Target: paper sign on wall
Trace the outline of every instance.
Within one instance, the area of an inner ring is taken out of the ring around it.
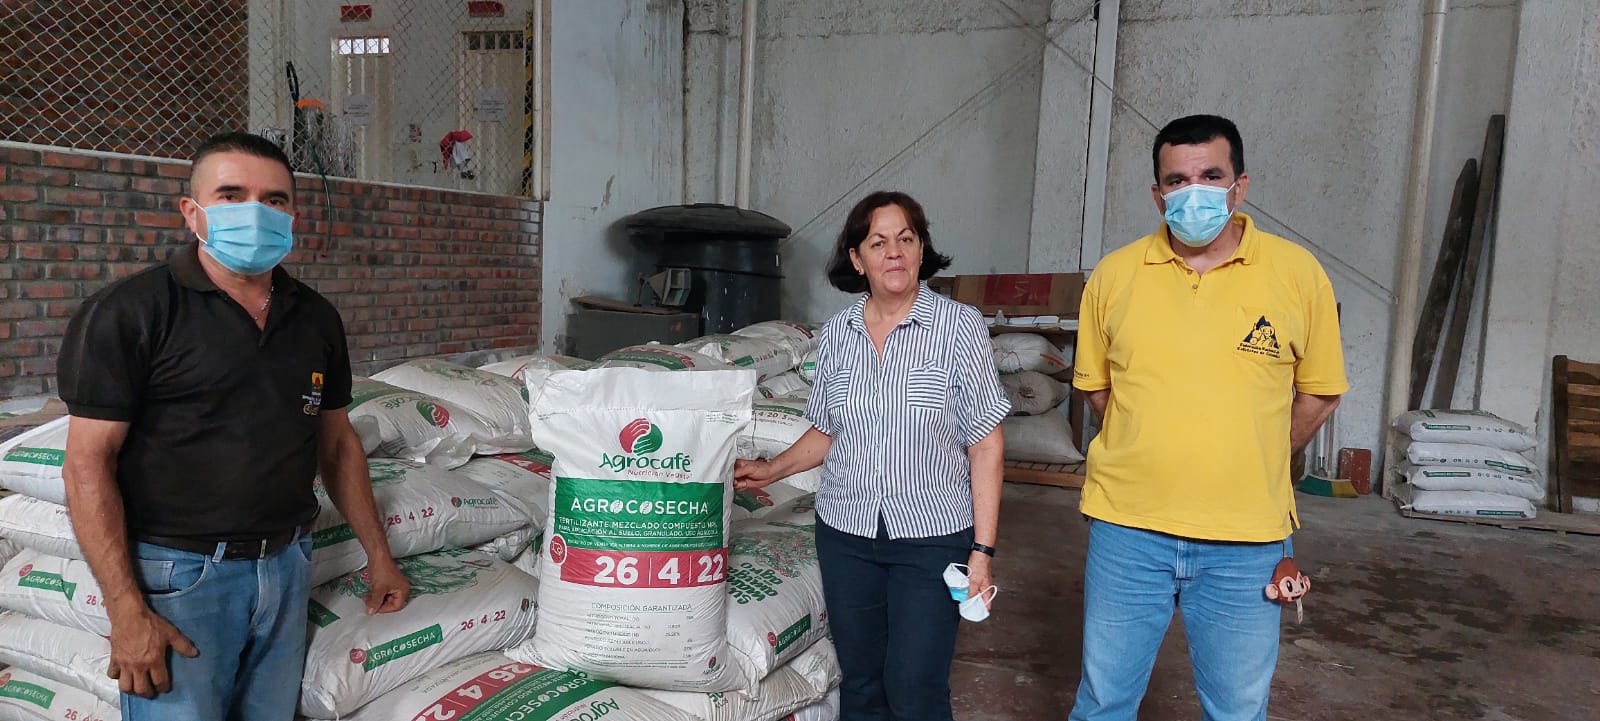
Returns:
[[[371,123],[372,116],[372,99],[370,95],[362,94],[355,94],[345,98],[345,118],[351,125],[365,126]]]
[[[501,88],[479,88],[475,96],[475,119],[480,122],[498,123],[507,120],[507,93]]]

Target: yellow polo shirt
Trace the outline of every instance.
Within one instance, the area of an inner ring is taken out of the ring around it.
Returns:
[[[1170,248],[1165,228],[1106,256],[1094,270],[1082,297],[1074,383],[1081,391],[1112,390],[1101,430],[1089,447],[1081,510],[1085,515],[1116,524],[1198,539],[1265,542],[1285,539],[1298,524],[1289,469],[1291,405],[1294,391],[1335,396],[1348,391],[1334,293],[1324,270],[1311,253],[1285,239],[1258,230],[1247,215],[1237,212],[1231,222],[1244,225],[1241,245],[1227,261],[1200,276]]]

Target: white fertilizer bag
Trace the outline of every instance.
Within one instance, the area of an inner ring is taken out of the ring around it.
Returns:
[[[312,627],[301,690],[300,713],[319,720],[345,717],[364,704],[445,663],[477,653],[502,649],[522,642],[533,633],[538,582],[508,565],[477,552],[453,550],[401,559],[400,567],[412,584],[410,600],[404,610],[391,614],[367,615],[364,597],[370,590],[363,573],[350,574],[313,590],[308,610]]]
[[[998,379],[1012,408],[1012,415],[1025,416],[1043,415],[1058,407],[1069,395],[1068,385],[1036,371],[1024,371],[1019,373],[1003,375]]]
[[[1003,374],[1034,370],[1049,375],[1062,373],[1070,368],[1069,354],[1065,354],[1042,335],[1029,333],[1003,333],[991,338],[994,360],[998,371]]]
[[[532,377],[538,378],[540,383],[548,373],[558,370],[586,370],[595,366],[592,362],[574,357],[562,355],[527,355],[481,366],[479,370],[524,381]]]
[[[1473,491],[1441,491],[1415,490],[1411,501],[1407,507],[1418,512],[1484,518],[1514,518],[1531,519],[1537,516],[1536,506],[1528,499],[1498,494]]]
[[[540,557],[543,552],[543,534],[541,533],[533,538],[528,548],[514,558],[511,562],[515,568],[536,578],[540,577]]]
[[[500,653],[483,653],[453,661],[407,682],[342,719],[348,721],[600,721],[704,721],[634,690],[581,674],[544,669],[531,664],[517,662]]]
[[[1414,441],[1406,446],[1407,460],[1414,466],[1447,466],[1483,468],[1509,474],[1540,478],[1539,474],[1531,461],[1519,453],[1491,447],[1465,444],[1420,442]]]
[[[437,397],[471,412],[484,423],[486,435],[473,434],[477,454],[513,453],[527,451],[533,447],[528,426],[528,392],[524,383],[495,374],[433,359],[419,359],[406,362],[373,375],[373,380]]]
[[[0,539],[8,539],[22,547],[33,549],[51,556],[79,559],[83,557],[72,527],[67,507],[27,496],[13,495],[0,500]]]
[[[537,443],[555,455],[555,482],[542,571],[539,628],[533,642],[510,652],[513,658],[551,668],[564,668],[636,686],[700,692],[733,690],[740,682],[726,643],[726,560],[735,441],[749,422],[755,372],[744,370],[664,375],[627,367],[551,374],[532,420]]]
[[[1004,460],[1055,464],[1072,464],[1082,462],[1084,457],[1073,444],[1071,428],[1065,416],[1058,412],[1050,412],[1036,416],[1013,416],[1005,418],[1002,423],[1005,440]]]
[[[820,341],[820,324],[777,320],[757,323],[735,331],[734,335],[765,339],[786,345],[797,364],[808,354],[814,353]]]
[[[825,693],[817,691],[803,675],[793,669],[781,668],[760,682],[759,692],[752,695],[744,692],[710,693],[675,692],[652,690],[641,690],[644,694],[685,711],[704,721],[756,721],[779,718],[818,701],[824,697]]]
[[[21,551],[22,547],[13,541],[4,537],[0,537],[0,566],[4,566],[7,562]]]
[[[1532,477],[1504,473],[1480,467],[1415,466],[1402,463],[1401,471],[1409,483],[1419,489],[1434,491],[1476,491],[1520,497],[1536,502],[1542,502],[1547,494],[1543,482]]]
[[[796,370],[802,379],[811,384],[815,383],[817,372],[817,350],[812,350],[805,355],[801,360]]]
[[[741,335],[728,334],[707,336],[680,343],[676,347],[724,361],[731,365],[756,371],[759,380],[764,380],[787,372],[793,369],[799,361],[790,345],[761,338]]]
[[[474,431],[486,432],[484,425],[463,408],[451,406],[441,399],[363,378],[355,378],[349,414],[353,424],[362,437],[363,447],[374,449],[370,453],[378,456],[431,463],[446,468],[458,466],[470,459],[475,449]]]
[[[1394,424],[1395,428],[1415,441],[1480,445],[1512,451],[1525,451],[1537,446],[1537,440],[1522,426],[1487,412],[1471,410],[1415,410],[1399,415]]]
[[[538,448],[524,453],[478,457],[455,469],[455,473],[480,483],[513,503],[527,514],[536,530],[541,529],[549,513],[549,489],[554,457]]]
[[[755,402],[752,412],[752,421],[749,436],[758,455],[765,458],[774,458],[796,442],[813,426],[804,416],[806,401],[795,399],[768,399]]]
[[[820,694],[838,688],[842,680],[842,674],[836,649],[831,639],[825,638],[818,641],[788,664],[788,667],[798,672],[808,680]]]
[[[0,721],[121,721],[120,707],[108,704],[86,690],[16,668],[0,668]]]
[[[0,486],[22,494],[64,505],[66,501],[62,469],[64,463],[69,417],[64,416],[0,443]]]
[[[748,689],[754,691],[754,684],[799,655],[827,634],[827,615],[815,545],[814,515],[811,525],[799,525],[782,520],[747,522],[736,525],[729,551],[729,585],[728,637]]]
[[[478,551],[495,557],[505,562],[510,563],[525,554],[540,533],[530,526],[505,534],[485,543],[473,546],[471,550]]]
[[[839,721],[841,704],[839,690],[835,687],[819,702],[806,707],[789,716],[778,721]]]
[[[0,568],[0,609],[14,611],[63,626],[104,636],[110,633],[110,625],[104,606],[104,600],[86,562],[49,556],[30,550],[23,550]]]
[[[775,483],[762,488],[736,492],[733,499],[732,517],[735,522],[769,518],[791,520],[789,516],[794,514],[794,507],[801,506],[808,510],[814,508],[814,493],[781,483]]]
[[[528,526],[534,522],[517,506],[486,487],[459,474],[427,465],[397,459],[368,459],[375,501],[393,555],[398,558],[450,548],[469,548]],[[366,566],[366,555],[353,531],[319,483],[314,488],[322,507],[313,531],[313,582],[320,583]]]
[[[812,388],[811,384],[795,372],[786,372],[767,379],[756,388],[760,397],[773,399],[796,398],[804,399],[810,395]]]
[[[119,703],[118,682],[106,676],[110,655],[110,645],[106,638],[99,635],[63,626],[15,612],[0,611],[0,665],[10,665],[53,680],[91,691],[99,698],[111,704]]]
[[[598,368],[635,368],[654,371],[702,370],[727,370],[735,367],[719,359],[678,347],[651,343],[623,348],[601,356],[598,360]],[[530,395],[537,389],[529,385]],[[538,408],[536,413],[544,409]],[[754,378],[752,373],[752,388]]]

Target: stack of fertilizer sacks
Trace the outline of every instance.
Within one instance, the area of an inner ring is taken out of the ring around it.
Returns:
[[[1546,482],[1528,455],[1538,444],[1523,426],[1486,412],[1470,410],[1416,410],[1400,415],[1393,426],[1405,439],[1400,472],[1410,499],[1406,506],[1418,512],[1485,518],[1534,518],[1546,495]]]
[[[1008,332],[997,334],[991,338],[993,356],[1002,386],[1012,407],[1012,415],[1002,422],[1006,442],[1004,456],[1006,461],[1070,465],[1082,462],[1084,458],[1073,441],[1064,403],[1070,395],[1072,348],[1060,349],[1044,336],[1032,333]]]
[[[835,719],[827,697],[838,681],[816,566],[809,494],[783,485],[734,498],[730,485],[734,446],[746,446],[756,378],[717,358],[684,366],[727,369],[727,378],[686,394],[679,383],[618,378],[666,349],[652,346],[620,351],[598,364],[560,356],[527,356],[475,369],[430,359],[410,361],[355,382],[349,416],[365,447],[381,523],[413,591],[402,612],[370,616],[364,610],[366,555],[318,482],[322,510],[313,530],[313,590],[308,621],[309,648],[298,713],[309,719],[472,718],[647,721]],[[72,532],[61,475],[67,420],[61,418],[0,441],[0,487],[17,492],[0,503],[0,719],[119,719],[116,681],[106,677],[109,625],[99,592]],[[607,477],[593,469],[553,482],[561,463],[544,450],[608,442],[597,454],[660,483]],[[603,406],[620,407],[642,427],[596,434],[592,419],[569,417]],[[673,443],[698,444],[710,422],[731,428],[729,446],[666,455]],[[552,392],[551,414],[537,407],[547,379],[564,374],[566,396]],[[660,515],[656,537],[636,529],[642,508]],[[721,407],[687,412],[672,405],[686,397]],[[685,602],[672,596],[688,589],[715,601]],[[547,535],[550,523],[591,527]],[[794,370],[804,353],[785,349],[793,364],[774,376]],[[688,669],[686,649],[705,651]],[[604,522],[615,532],[615,538],[593,530]],[[535,632],[553,614],[549,634]]]

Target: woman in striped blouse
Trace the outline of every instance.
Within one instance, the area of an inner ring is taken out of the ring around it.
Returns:
[[[923,282],[952,262],[932,247],[922,206],[902,192],[876,192],[861,200],[849,213],[828,268],[829,281],[842,292],[867,294],[828,321],[821,333],[815,384],[805,411],[814,428],[775,459],[738,462],[736,488],[758,488],[795,473],[823,466],[817,499],[817,545],[830,623],[844,675],[841,691],[842,721],[950,721],[951,715],[949,676],[960,615],[942,576],[949,563],[966,563],[973,597],[991,585],[1002,477],[1002,420],[1011,409],[998,382],[983,319],[977,310],[936,294]]]

